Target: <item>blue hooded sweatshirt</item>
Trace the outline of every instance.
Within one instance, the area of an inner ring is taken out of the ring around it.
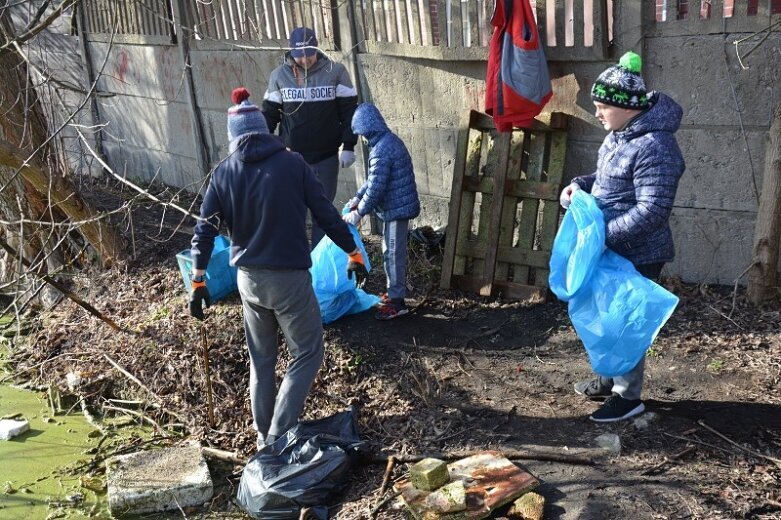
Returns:
[[[628,123],[624,129],[609,133],[600,147],[596,173],[575,178],[574,182],[594,196],[605,217],[607,247],[628,259],[636,266],[667,262],[674,258],[674,247],[669,221],[679,180],[685,169],[685,163],[674,134],[679,127],[682,117],[682,108],[669,97],[661,93],[652,93],[649,97],[650,107]]]
[[[356,198],[360,199],[357,211],[362,216],[374,211],[381,220],[388,221],[416,218],[420,212],[420,204],[416,187],[412,161],[409,153],[402,140],[389,129],[378,109],[373,104],[363,103],[356,110],[352,120],[352,128],[353,132],[366,138],[370,149],[368,160],[368,175],[366,181],[357,192]]]
[[[231,240],[230,265],[286,270],[295,269],[308,269],[311,265],[309,242],[306,235],[306,216],[309,209],[317,223],[336,244],[347,253],[352,252],[356,246],[350,230],[324,193],[324,188],[311,169],[299,154],[287,151],[281,140],[269,134],[249,133],[231,143],[232,154],[219,164],[212,176],[200,208],[201,219],[195,226],[191,252],[195,269],[206,269],[213,249],[214,240],[223,222],[229,231]]]

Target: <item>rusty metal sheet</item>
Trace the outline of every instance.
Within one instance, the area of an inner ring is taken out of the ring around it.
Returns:
[[[485,451],[485,452],[450,463],[448,469],[451,480],[462,480],[465,486],[467,507],[465,511],[446,513],[431,510],[425,505],[425,501],[430,492],[416,489],[407,479],[398,481],[393,488],[401,494],[402,500],[415,518],[429,520],[475,520],[488,517],[494,510],[512,501],[538,486],[539,482],[533,475],[520,469],[497,451]]]

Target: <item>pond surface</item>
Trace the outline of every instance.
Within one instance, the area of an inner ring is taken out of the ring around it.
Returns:
[[[30,422],[30,430],[14,439],[0,442],[0,520],[42,520],[60,518],[109,518],[103,499],[87,487],[98,489],[103,485],[103,480],[77,476],[85,472],[69,471],[93,458],[88,452],[94,452],[101,437],[86,420],[78,407],[70,414],[61,413],[54,415],[49,407],[45,392],[35,392],[20,390],[0,384],[0,418],[19,414]]]

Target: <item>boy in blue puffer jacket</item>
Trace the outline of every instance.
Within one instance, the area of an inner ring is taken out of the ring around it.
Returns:
[[[631,261],[640,274],[650,279],[657,279],[664,264],[674,259],[674,249],[669,220],[679,180],[685,169],[684,160],[674,134],[678,130],[682,117],[682,108],[669,97],[660,92],[647,92],[641,74],[641,57],[629,51],[621,59],[619,63],[607,69],[597,78],[591,92],[598,120],[609,133],[600,147],[596,173],[575,178],[561,193],[560,202],[567,209],[573,193],[580,189],[592,193],[604,215],[606,226],[606,246]],[[627,374],[612,379],[598,376],[594,379],[575,383],[575,392],[590,398],[607,398],[604,405],[589,417],[596,422],[610,422],[623,420],[643,412],[645,407],[640,399],[644,374],[644,359]]]
[[[387,294],[383,296],[381,304],[375,317],[381,320],[389,320],[409,313],[405,302],[406,284],[407,240],[409,220],[420,215],[420,206],[411,157],[403,141],[389,129],[378,109],[370,103],[362,103],[356,110],[352,119],[352,132],[367,139],[369,150],[367,179],[347,205],[351,211],[343,217],[345,222],[357,226],[362,217],[374,211],[383,222],[383,246],[384,268],[387,280]]]

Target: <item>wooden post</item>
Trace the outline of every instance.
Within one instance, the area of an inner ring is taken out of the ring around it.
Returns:
[[[754,242],[752,254],[752,264],[748,272],[748,280],[747,295],[752,303],[757,304],[772,298],[778,294],[779,280],[778,274],[779,246],[781,239],[781,103],[777,103],[775,109],[766,150],[763,180],[754,234]]]

